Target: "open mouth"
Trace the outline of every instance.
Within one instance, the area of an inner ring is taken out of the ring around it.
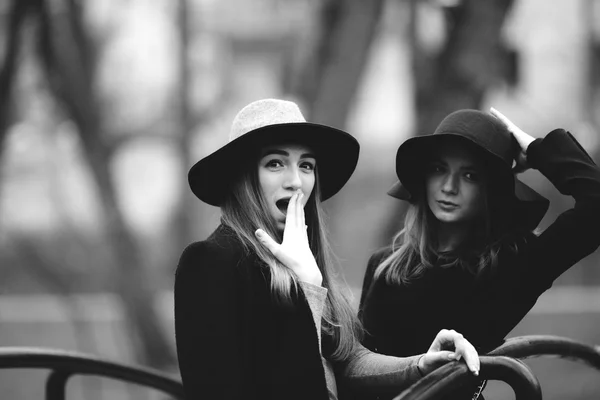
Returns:
[[[281,199],[277,201],[276,202],[276,207],[284,214],[288,213],[287,212],[287,209],[289,204],[290,198],[285,198],[287,199]]]

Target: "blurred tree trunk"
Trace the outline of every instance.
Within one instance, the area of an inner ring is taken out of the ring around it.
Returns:
[[[11,109],[12,88],[16,79],[16,70],[19,53],[20,36],[22,32],[22,27],[25,22],[29,9],[31,6],[31,1],[23,0],[13,0],[9,7],[8,22],[5,34],[6,40],[3,45],[4,49],[4,59],[0,71],[0,156],[2,155],[6,133],[9,124]]]
[[[381,17],[384,4],[384,0],[325,0],[320,4],[318,12],[319,18],[316,28],[317,33],[310,45],[310,49],[300,71],[288,87],[289,91],[300,99],[306,118],[312,122],[320,123],[343,129],[345,128],[349,112],[354,102],[376,33]],[[346,192],[346,202],[342,196],[336,196],[326,202],[324,206],[331,222],[329,226],[332,237],[339,240],[332,241],[337,253],[347,255],[353,247],[355,238],[341,234],[347,230],[345,219],[354,212],[355,202],[348,201],[356,195],[361,197],[362,193]]]
[[[192,83],[189,58],[190,36],[191,25],[190,20],[190,8],[187,0],[179,0],[179,4],[177,16],[177,25],[179,29],[179,80],[177,89],[179,102],[179,136],[177,145],[182,171],[186,171],[190,167],[192,162],[190,150],[193,129],[195,124],[195,120],[190,105],[190,88]],[[187,173],[180,173],[182,191],[174,219],[173,226],[174,234],[173,251],[179,253],[186,244],[190,243],[193,237],[192,222],[194,220],[192,215],[195,198],[188,189]]]
[[[38,9],[40,24],[40,53],[52,92],[63,104],[65,110],[77,126],[85,155],[95,181],[104,217],[107,239],[114,257],[111,267],[115,285],[114,289],[122,299],[125,312],[125,322],[128,326],[134,348],[133,352],[140,363],[160,368],[173,366],[175,360],[174,355],[164,334],[154,307],[153,294],[149,272],[144,269],[141,250],[132,231],[127,225],[118,203],[117,195],[110,168],[113,149],[104,130],[100,105],[94,88],[95,80],[96,50],[83,25],[81,4],[74,0],[68,0],[58,6],[53,2],[40,2]]]
[[[344,127],[367,61],[370,48],[374,38],[383,7],[383,0],[324,0],[320,6],[317,38],[312,44],[310,52],[297,78],[288,87],[289,91],[299,97],[305,107],[307,118],[314,122],[325,124],[340,128]]]
[[[501,42],[501,31],[507,14],[513,4],[513,0],[464,0],[455,6],[445,8],[447,28],[445,41],[440,49],[433,54],[428,53],[422,46],[417,35],[419,4],[418,0],[411,0],[410,36],[412,49],[412,64],[415,86],[416,123],[415,130],[418,134],[432,133],[444,117],[455,110],[469,108],[478,109],[487,90],[505,79],[507,72],[507,53]],[[399,202],[387,226],[382,230],[381,245],[387,244],[400,227],[406,204]]]
[[[600,15],[600,4],[595,0],[586,0],[585,5],[583,8],[584,13],[582,19],[586,25],[586,34],[588,38],[588,64],[587,62],[588,73],[586,77],[588,81],[585,87],[584,115],[586,122],[591,130],[590,134],[600,135],[600,78],[599,74],[600,68],[600,27],[597,26]],[[581,261],[582,266],[581,285],[600,285],[600,251],[595,252]],[[600,162],[600,144],[597,144],[595,149],[590,149],[590,155],[598,165]]]

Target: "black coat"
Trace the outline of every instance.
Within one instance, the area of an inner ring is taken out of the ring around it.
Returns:
[[[364,280],[360,309],[361,318],[369,334],[364,343],[368,349],[400,357],[425,351],[440,328],[453,329],[461,333],[483,353],[497,346],[531,309],[541,294],[552,286],[555,279],[581,259],[596,250],[600,243],[600,170],[571,134],[563,130],[554,130],[543,139],[536,139],[528,148],[528,163],[548,178],[562,194],[574,197],[576,203],[573,208],[563,213],[539,236],[530,235],[526,243],[522,243],[517,254],[504,250],[499,253],[499,264],[491,279],[476,280],[474,276],[457,268],[434,268],[409,286],[388,285],[381,278],[373,282],[373,273],[382,260],[391,253],[389,248],[378,251],[370,258]]]
[[[207,240],[195,243],[186,248],[180,259],[175,278],[175,324],[177,351],[182,379],[187,399],[192,400],[242,399],[257,400],[282,399],[304,399],[327,400],[328,396],[316,331],[311,312],[304,296],[296,296],[296,306],[286,311],[273,303],[269,283],[269,274],[259,263],[255,254],[246,254],[232,231],[221,224]],[[323,338],[325,350],[327,338]]]

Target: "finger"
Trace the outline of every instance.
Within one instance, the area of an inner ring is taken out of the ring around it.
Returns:
[[[467,348],[462,351],[463,353],[463,357],[469,369],[474,375],[478,375],[479,374],[480,364],[479,357],[477,353],[474,349]]]
[[[258,239],[260,243],[261,243],[275,256],[277,256],[280,246],[275,240],[273,240],[269,234],[260,228],[255,231],[255,235]]]
[[[454,348],[455,336],[456,338],[458,334],[462,339],[462,336],[453,330],[443,329],[439,331],[431,345],[429,351],[440,351],[446,349],[450,347]]]
[[[295,192],[292,196],[288,204],[288,206],[286,214],[286,224],[285,229],[286,231],[297,226],[296,213],[297,208],[297,204],[298,192]]]
[[[457,342],[456,347],[457,360],[463,357],[470,371],[474,374],[478,376],[480,367],[479,355],[473,345],[465,339],[463,339],[459,342]]]
[[[301,219],[301,225],[299,226],[306,226],[305,219],[305,215],[304,206],[305,208],[304,197],[305,197],[304,193],[302,193],[301,202],[300,201],[301,211],[301,215],[300,213]]]
[[[296,226],[300,228],[304,226],[303,209],[302,203],[302,199],[304,195],[303,192],[299,191],[296,202],[296,213],[295,218],[296,216]]]
[[[527,160],[526,154],[521,151],[517,155],[515,159],[515,165],[513,168],[513,172],[515,173],[519,173],[523,172],[529,168]]]
[[[428,352],[424,358],[423,363],[427,371],[428,370],[432,370],[441,366],[449,362],[454,361],[456,356],[454,352],[448,351],[438,351],[436,352]]]
[[[500,112],[494,108],[492,107],[490,107],[490,112],[493,116],[497,118],[508,127],[510,128],[515,126],[509,119]]]
[[[490,109],[490,113],[500,120],[515,137],[519,143],[522,139],[522,136],[525,135],[529,136],[515,124],[500,112],[492,107]],[[521,148],[522,146],[520,142]]]

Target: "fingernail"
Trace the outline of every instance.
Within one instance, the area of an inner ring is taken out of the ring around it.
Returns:
[[[474,370],[473,373],[476,377],[477,376],[479,375],[479,371],[478,370]]]
[[[257,229],[255,232],[255,234],[258,238],[262,238],[263,234],[263,231],[261,229]]]

